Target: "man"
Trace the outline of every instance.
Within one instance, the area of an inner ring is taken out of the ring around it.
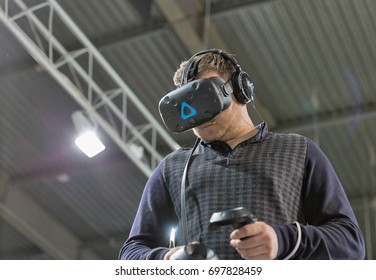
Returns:
[[[194,150],[183,148],[168,155],[160,164],[147,182],[130,234],[120,252],[119,259],[170,259],[183,246],[188,242],[198,242],[213,250],[219,259],[363,259],[365,255],[364,240],[343,188],[326,156],[311,140],[296,134],[278,134],[269,132],[265,123],[255,126],[248,113],[246,104],[253,100],[253,84],[232,55],[214,49],[201,52],[181,64],[174,77],[175,86],[181,87],[193,81],[218,77],[224,80],[223,87],[230,83],[232,100],[225,109],[206,122],[193,127],[193,131],[200,141]],[[221,226],[214,230],[210,229],[209,222],[212,213],[235,208],[240,206],[248,208],[259,220],[234,230],[231,226]],[[176,247],[168,248],[169,229],[176,226]],[[183,217],[181,203],[182,195],[181,191],[182,179],[185,184],[183,208],[186,212],[186,226],[182,221]],[[185,177],[183,173],[189,159],[190,163]],[[183,235],[187,231],[188,241]]]

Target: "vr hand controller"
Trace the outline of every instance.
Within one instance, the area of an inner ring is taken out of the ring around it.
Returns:
[[[211,229],[215,229],[219,226],[230,225],[232,225],[234,229],[237,229],[247,224],[253,223],[253,222],[257,221],[257,218],[248,210],[242,207],[237,207],[239,208],[234,208],[229,210],[218,212],[213,213],[210,219],[210,227]]]
[[[242,207],[232,209],[213,213],[210,219],[210,229],[213,230],[220,226],[228,225],[232,225],[234,229],[236,229],[248,224],[255,222],[257,219],[253,214],[246,209]],[[176,260],[218,260],[218,258],[214,252],[214,251],[206,247],[205,245],[193,243],[182,247],[175,252],[171,257],[171,259]]]
[[[218,260],[218,258],[214,252],[214,251],[206,247],[205,245],[201,244],[192,243],[182,247],[175,252],[175,253],[171,255],[170,259],[175,260]]]

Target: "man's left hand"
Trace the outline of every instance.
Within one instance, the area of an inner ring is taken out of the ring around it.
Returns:
[[[278,252],[278,242],[277,235],[273,228],[269,225],[263,222],[256,222],[246,225],[233,231],[230,236],[230,245],[234,247],[238,252],[242,258],[250,260],[272,259],[276,259]]]

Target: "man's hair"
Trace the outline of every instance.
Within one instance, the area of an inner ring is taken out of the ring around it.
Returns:
[[[213,70],[217,71],[221,76],[223,78],[227,81],[231,78],[232,75],[236,70],[234,66],[231,61],[227,59],[222,55],[218,53],[214,52],[209,52],[198,56],[194,58],[198,63],[198,67],[196,75],[194,77],[190,77],[189,81],[194,80],[197,76],[203,72]],[[174,83],[177,87],[181,86],[183,75],[184,70],[188,62],[188,60],[181,62],[179,67],[176,71],[173,78]],[[235,59],[233,54],[228,54],[231,58]]]

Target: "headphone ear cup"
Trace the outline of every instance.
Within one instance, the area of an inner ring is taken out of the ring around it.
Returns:
[[[254,100],[254,86],[249,76],[246,72],[242,71],[238,72],[240,73],[237,72],[233,74],[232,78],[231,78],[234,89],[234,95],[237,101],[242,104],[246,104]]]

